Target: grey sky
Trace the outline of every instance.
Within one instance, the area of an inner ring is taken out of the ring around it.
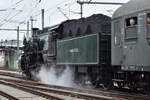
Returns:
[[[15,22],[27,22],[30,18],[30,16],[33,16],[33,19],[35,19],[34,26],[35,27],[41,28],[41,9],[45,9],[45,26],[49,26],[54,25],[60,23],[66,19],[63,15],[57,8],[58,7],[60,7],[63,12],[71,19],[75,19],[80,18],[80,15],[78,14],[72,13],[68,11],[80,12],[80,7],[76,2],[76,0],[41,0],[40,4],[38,1],[40,0],[1,0],[0,5],[0,10],[5,9],[7,10],[5,11],[0,11],[0,28],[9,28],[13,29],[17,27],[19,25],[21,29],[25,29],[27,25],[25,24],[18,25],[20,24]],[[85,17],[89,16],[93,14],[101,13],[106,15],[111,16],[111,15],[110,11],[114,11],[120,6],[114,5],[116,6],[110,5],[84,5],[83,8],[84,13],[83,16]],[[16,39],[16,32],[0,31],[0,40],[3,39],[3,40],[8,39],[8,40],[15,39]],[[107,0],[109,2],[126,2],[130,0],[128,0]],[[20,33],[20,39],[22,39],[24,35],[24,33]],[[106,2],[106,0],[91,0],[94,2],[95,1],[102,1]],[[84,0],[87,1],[89,0]]]

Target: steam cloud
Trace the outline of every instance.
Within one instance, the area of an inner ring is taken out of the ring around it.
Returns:
[[[44,66],[42,66],[40,72],[39,70],[39,74],[36,76],[41,79],[39,80],[43,83],[49,84],[62,86],[71,87],[74,85],[73,79],[74,81],[74,79],[72,71],[69,67],[67,67],[63,70],[64,71],[60,73],[54,68],[56,67],[52,66],[48,69]]]

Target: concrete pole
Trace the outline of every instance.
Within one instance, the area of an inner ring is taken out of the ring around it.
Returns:
[[[29,21],[27,21],[27,30],[26,37],[27,35],[27,40],[29,40]]]
[[[44,28],[44,9],[42,9],[42,31]]]
[[[17,57],[19,57],[19,25],[17,28]]]
[[[80,3],[81,9],[81,13],[80,11],[81,15],[81,19],[83,16],[83,3]]]
[[[30,19],[31,23],[31,38],[32,36],[33,32],[32,28],[33,30],[33,19],[31,15]]]

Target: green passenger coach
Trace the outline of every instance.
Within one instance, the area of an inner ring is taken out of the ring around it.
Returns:
[[[115,73],[113,81],[120,87],[128,86],[130,88],[138,89],[142,88],[147,91],[150,90],[150,78],[149,80],[150,74],[150,60],[149,62],[150,56],[150,37],[149,39],[150,33],[150,0],[130,0],[129,2],[125,4],[115,11],[115,12],[112,17],[112,32],[111,53],[111,63],[114,68],[118,68],[119,70]]]

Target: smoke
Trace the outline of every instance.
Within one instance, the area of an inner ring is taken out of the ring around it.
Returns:
[[[50,66],[45,66],[43,65],[38,73],[33,72],[31,73],[35,76],[34,78],[38,80],[40,80],[40,82],[46,84],[55,85],[69,87],[77,88],[82,89],[94,89],[94,86],[91,84],[90,79],[87,75],[83,76],[80,76],[79,79],[75,80],[74,73],[75,75],[74,70],[72,67],[68,66],[59,66],[59,67],[54,65]]]
[[[74,76],[72,71],[70,67],[68,66],[67,66],[63,69],[57,68],[54,66],[50,66],[52,67],[48,68],[44,66],[42,66],[40,71],[39,72],[37,76],[40,80],[41,82],[47,84],[56,85],[70,87],[74,86]]]

